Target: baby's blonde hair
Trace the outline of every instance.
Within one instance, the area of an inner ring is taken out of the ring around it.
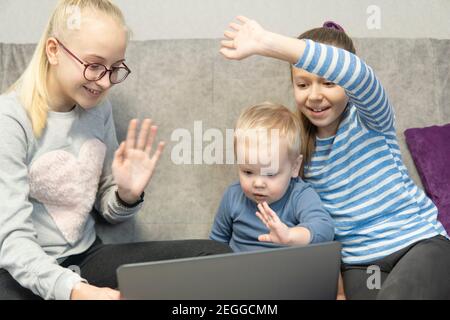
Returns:
[[[74,14],[81,13],[87,9],[103,13],[117,21],[126,30],[128,40],[130,37],[130,32],[126,25],[124,17],[120,9],[110,0],[60,0],[48,22],[45,30],[36,48],[30,63],[27,68],[21,76],[11,87],[8,91],[17,91],[19,98],[27,113],[32,125],[35,136],[40,137],[46,125],[49,108],[48,103],[49,98],[47,84],[48,71],[50,66],[46,52],[46,47],[47,41],[51,36],[63,40],[69,31],[77,30],[77,21],[70,21]]]
[[[257,129],[266,129],[264,130],[278,129],[280,137],[287,138],[289,158],[292,160],[296,160],[301,153],[301,126],[300,121],[297,115],[286,107],[282,105],[269,102],[263,102],[263,103],[249,107],[242,112],[239,117],[236,124],[235,132]],[[236,151],[237,138],[235,133],[234,142],[235,155]]]

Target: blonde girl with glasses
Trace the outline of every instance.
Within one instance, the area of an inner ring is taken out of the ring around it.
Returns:
[[[122,264],[228,252],[228,247],[208,240],[165,242],[152,242],[112,245],[104,245],[96,235],[92,213],[94,209],[110,223],[120,223],[133,217],[141,209],[144,198],[144,189],[148,186],[165,144],[160,142],[153,153],[153,143],[158,129],[146,118],[138,131],[138,120],[131,120],[126,140],[119,145],[116,138],[111,105],[106,97],[110,89],[126,79],[131,72],[124,60],[130,34],[120,9],[108,0],[60,0],[50,20],[28,67],[18,81],[0,99],[0,220],[0,299],[120,299],[115,271]]]

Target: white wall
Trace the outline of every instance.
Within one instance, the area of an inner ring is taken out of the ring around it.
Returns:
[[[266,28],[289,35],[295,36],[307,29],[321,25],[323,21],[331,19],[341,23],[352,37],[393,37],[416,38],[428,37],[450,39],[450,0],[278,0],[115,0],[123,10],[130,26],[134,30],[134,40],[163,39],[220,38],[227,24],[239,13],[257,19]],[[37,42],[51,11],[58,0],[0,0],[0,42],[28,43]],[[367,14],[367,9],[372,5],[378,6],[381,25],[379,29],[368,29],[367,24],[368,20],[373,22],[373,11]]]

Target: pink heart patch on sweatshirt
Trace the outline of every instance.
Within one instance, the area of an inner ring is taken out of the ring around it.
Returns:
[[[47,153],[43,155],[33,163],[29,172],[30,188],[30,196],[43,204],[54,221],[56,225],[68,242],[73,245],[81,238],[86,223],[95,201],[106,152],[106,145],[97,139],[93,139],[85,142],[80,149],[78,158],[66,151],[58,150]]]

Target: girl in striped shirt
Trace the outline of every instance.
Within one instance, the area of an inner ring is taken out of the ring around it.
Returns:
[[[307,31],[296,40],[266,31],[256,22],[245,17],[238,17],[239,23],[232,22],[222,42],[221,53],[228,59],[240,60],[255,54],[287,61],[293,64],[292,75],[296,104],[303,123],[303,147],[304,163],[301,174],[316,190],[325,206],[335,221],[336,240],[342,243],[342,264],[338,298],[363,299],[405,299],[450,298],[450,242],[447,234],[437,217],[437,208],[420,188],[416,186],[403,163],[396,135],[394,113],[384,89],[371,68],[356,56],[352,41],[340,26],[332,22],[325,23],[323,27]],[[378,281],[370,274],[370,270],[377,270]]]

